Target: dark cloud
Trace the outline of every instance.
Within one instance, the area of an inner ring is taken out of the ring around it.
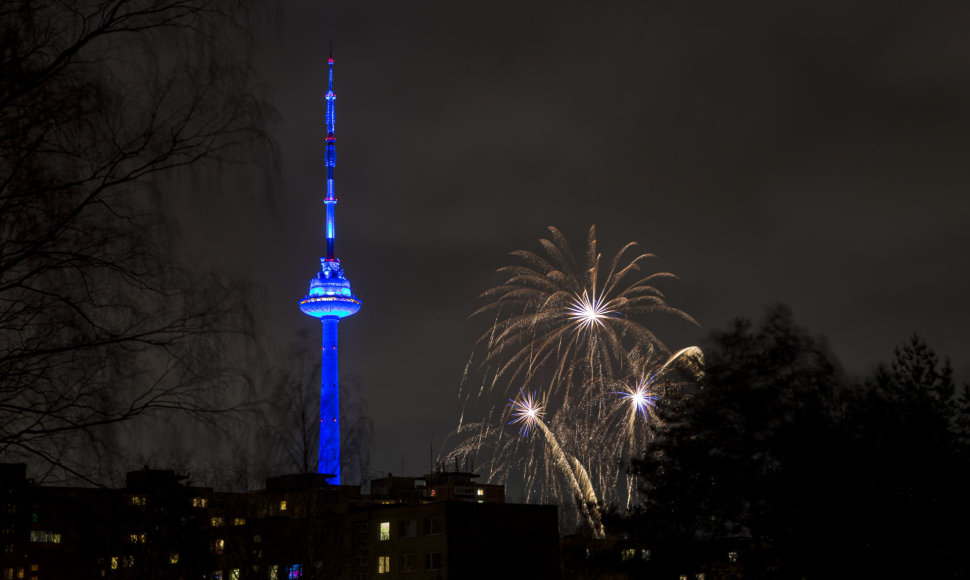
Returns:
[[[284,2],[275,31],[267,33],[261,58],[281,116],[275,135],[281,145],[283,186],[272,194],[272,207],[238,208],[210,241],[223,255],[245,255],[246,270],[266,288],[269,330],[280,340],[313,323],[295,307],[323,249],[321,200],[324,81],[328,38],[335,42],[338,156],[337,251],[364,309],[341,324],[341,369],[360,377],[376,426],[375,468],[398,471],[403,453],[411,472],[423,470],[432,433],[436,444],[455,425],[462,368],[484,321],[468,321],[478,293],[496,280],[492,272],[513,248],[534,248],[546,225],[557,225],[580,247],[588,224],[597,224],[606,254],[632,239],[659,256],[653,265],[681,276],[664,286],[670,301],[701,321],[701,329],[660,322],[673,346],[688,344],[734,315],[756,316],[770,302],[785,301],[812,330],[826,334],[850,371],[863,373],[915,330],[954,361],[962,380],[970,377],[966,265],[970,137],[970,10],[962,3],[596,3]]]

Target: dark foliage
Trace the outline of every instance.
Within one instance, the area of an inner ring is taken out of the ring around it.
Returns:
[[[673,573],[708,570],[731,550],[740,551],[740,565],[746,577],[965,577],[969,565],[959,557],[970,539],[963,522],[969,513],[966,495],[970,478],[967,448],[967,387],[957,398],[950,368],[917,336],[897,350],[891,364],[881,366],[861,385],[847,379],[824,343],[796,325],[788,308],[775,306],[758,325],[738,320],[725,331],[713,333],[705,349],[707,370],[703,385],[667,411],[669,422],[648,454],[632,465],[645,500],[644,508],[621,524],[637,539],[656,547],[657,565]]]

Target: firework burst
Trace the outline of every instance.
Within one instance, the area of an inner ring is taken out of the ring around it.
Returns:
[[[503,389],[510,384],[528,384],[541,374],[549,377],[543,382],[554,390],[566,390],[565,398],[586,390],[581,386],[574,390],[565,387],[623,373],[629,366],[623,342],[632,342],[666,354],[666,347],[650,330],[636,320],[642,315],[669,314],[694,322],[690,316],[666,303],[663,293],[654,286],[657,281],[675,276],[665,272],[641,275],[641,264],[654,256],[647,253],[634,254],[636,243],[625,244],[604,271],[598,250],[595,227],[590,228],[584,267],[579,267],[565,238],[558,229],[550,226],[551,239],[540,239],[545,256],[523,250],[512,252],[523,264],[503,267],[497,271],[508,276],[504,283],[482,293],[489,302],[474,314],[492,314],[495,323],[478,341],[484,352],[485,362],[491,369],[491,382],[482,386],[488,389]]]
[[[528,436],[535,427],[539,421],[539,416],[543,409],[541,405],[536,402],[534,393],[528,395],[520,391],[520,397],[510,401],[512,409],[511,413],[512,419],[509,424],[521,423],[520,434]]]
[[[477,343],[475,352],[482,353],[480,386],[468,390],[467,377],[476,370],[469,360],[463,389],[464,409],[447,460],[469,454],[479,456],[481,466],[494,480],[507,481],[519,475],[524,484],[526,501],[556,501],[568,508],[572,497],[578,520],[588,523],[596,536],[602,534],[598,503],[606,502],[630,507],[636,491],[623,468],[624,462],[644,451],[650,432],[649,425],[660,420],[654,411],[668,393],[676,391],[686,376],[701,368],[699,348],[689,347],[671,355],[665,346],[640,320],[654,314],[672,315],[693,323],[692,317],[666,303],[665,297],[653,284],[674,275],[667,273],[642,274],[642,264],[654,256],[635,252],[636,243],[625,244],[604,269],[598,249],[595,228],[590,228],[583,267],[579,265],[562,233],[550,226],[551,239],[541,239],[542,254],[522,250],[511,253],[522,263],[498,269],[507,279],[482,295],[488,302],[474,314],[490,315],[494,322]],[[466,413],[484,406],[484,417],[480,422],[465,422]],[[497,407],[490,404],[500,394],[507,403]]]
[[[631,405],[630,421],[634,420],[638,414],[645,421],[648,417],[648,409],[656,407],[657,399],[657,395],[650,393],[648,389],[648,384],[642,380],[639,380],[634,387],[626,387],[625,390],[613,393],[620,396],[621,400]]]

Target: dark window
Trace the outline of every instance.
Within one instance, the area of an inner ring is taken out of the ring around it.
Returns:
[[[410,553],[412,554],[402,554],[401,557],[400,571],[403,573],[408,572],[416,572],[418,569],[418,560],[416,554]]]
[[[400,520],[399,523],[399,537],[415,537],[417,534],[417,524],[416,520]]]
[[[440,517],[436,517],[432,518],[425,518],[424,523],[424,535],[434,535],[443,533],[443,519]]]
[[[442,553],[426,553],[425,556],[425,570],[440,570],[442,566]]]

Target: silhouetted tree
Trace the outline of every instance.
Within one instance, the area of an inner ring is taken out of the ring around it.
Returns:
[[[960,560],[970,538],[962,523],[970,511],[965,491],[970,485],[970,463],[960,447],[959,408],[949,362],[942,362],[921,338],[913,336],[907,343],[896,349],[891,363],[878,367],[850,408],[851,423],[856,427],[854,444],[857,460],[845,473],[856,490],[852,514],[858,519],[857,545],[862,562],[869,572],[923,576],[954,577],[970,573],[970,567]]]
[[[267,409],[274,438],[282,452],[283,462],[277,467],[283,473],[313,473],[317,471],[318,456],[321,360],[318,348],[311,348],[311,338],[309,333],[301,332],[297,341],[290,350],[294,370],[276,372],[277,381]]]
[[[317,472],[321,384],[320,380],[321,360],[319,348],[314,346],[320,339],[314,334],[300,332],[286,359],[293,362],[293,371],[274,370],[275,384],[271,397],[267,402],[265,422],[271,427],[272,439],[277,445],[283,460],[275,468],[281,473],[306,473]],[[361,394],[360,378],[343,376],[339,384],[339,397],[341,413],[341,459],[342,483],[349,484],[361,483],[369,477],[370,451],[374,431],[373,422],[367,412],[367,405]]]
[[[970,459],[970,426],[970,384],[965,383],[962,387],[959,395],[956,400],[953,427],[960,450],[966,459]]]
[[[657,545],[657,554],[667,554],[669,571],[682,573],[705,562],[709,549],[723,561],[729,549],[741,550],[745,576],[790,578],[809,577],[965,577],[968,567],[958,559],[968,540],[967,532],[954,531],[969,512],[966,497],[970,465],[960,449],[961,400],[955,397],[951,371],[920,338],[914,337],[862,385],[847,380],[823,341],[798,328],[786,307],[775,307],[758,325],[736,320],[727,331],[713,333],[705,348],[707,365],[704,384],[670,411],[669,421],[646,456],[632,465],[646,499],[643,511],[628,520],[631,532]]]
[[[837,407],[834,395],[842,381],[839,367],[824,343],[795,325],[789,310],[780,306],[770,310],[759,326],[737,319],[726,332],[715,332],[704,348],[706,364],[705,380],[698,390],[668,412],[668,427],[660,431],[658,442],[643,460],[634,463],[633,469],[641,478],[650,529],[675,544],[729,540],[757,547],[752,552],[771,557],[760,565],[760,574],[778,565],[776,555],[792,545],[812,546],[825,538],[811,536],[825,523],[817,521],[827,510],[815,499],[837,484],[838,476],[828,463],[835,435],[830,432],[830,418]]]
[[[265,144],[261,130],[265,108],[253,95],[248,74],[246,25],[254,10],[245,0],[42,0],[4,3],[0,13],[0,458],[42,460],[80,476],[86,469],[71,459],[75,446],[90,447],[101,426],[127,421],[156,408],[204,415],[220,405],[212,397],[234,380],[225,361],[235,337],[247,331],[248,311],[236,287],[215,274],[197,275],[174,255],[171,224],[162,207],[174,171],[214,161],[242,161]]]

